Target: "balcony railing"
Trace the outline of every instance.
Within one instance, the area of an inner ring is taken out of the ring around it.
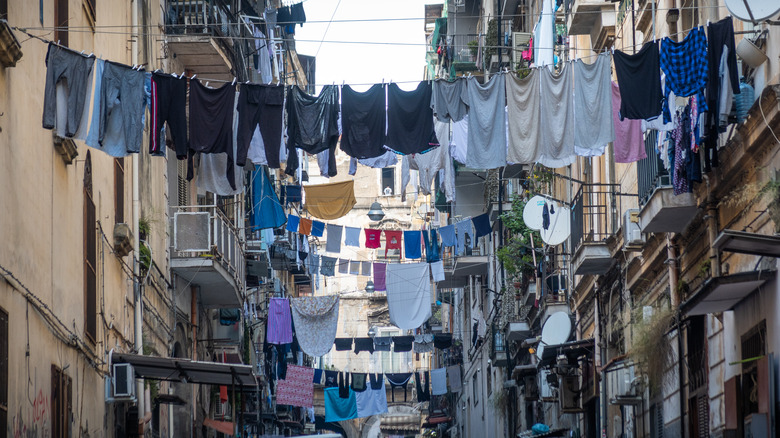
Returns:
[[[474,54],[472,54],[472,50],[468,43],[472,41],[477,41],[478,35],[476,34],[457,34],[451,36],[452,40],[453,54],[453,62],[476,62],[476,50],[477,46],[474,46]]]
[[[613,235],[619,226],[617,212],[620,211],[618,191],[619,185],[615,184],[587,184],[580,187],[573,200],[571,210],[571,230],[572,248],[576,249],[583,243],[590,243],[603,242]]]
[[[241,23],[231,11],[229,5],[221,0],[169,0],[167,4],[167,8],[165,12],[165,34],[176,36],[176,35],[209,36],[216,37],[216,43],[227,53],[233,63],[235,59],[235,52],[232,39],[241,36]]]
[[[244,281],[245,275],[245,257],[239,230],[233,225],[228,217],[215,205],[209,206],[183,206],[175,207],[174,214],[174,221],[172,257],[177,258],[211,258],[222,266],[236,281],[236,286],[240,288]]]
[[[671,185],[671,176],[664,166],[658,154],[656,153],[655,148],[658,132],[653,130],[647,133],[644,146],[647,158],[637,161],[637,175],[639,203],[644,206],[656,188]]]

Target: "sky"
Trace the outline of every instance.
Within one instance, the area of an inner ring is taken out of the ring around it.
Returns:
[[[424,4],[442,4],[442,0],[308,0],[303,3],[307,21],[302,27],[296,27],[295,39],[298,53],[302,55],[316,56],[316,84],[368,84],[386,82],[399,82],[400,87],[407,90],[415,89],[416,84],[400,82],[423,80],[425,61]],[[369,85],[353,87],[360,92],[368,89]],[[411,20],[383,21],[383,19],[416,18]],[[366,20],[370,21],[337,22],[338,20]],[[365,44],[365,42],[378,42],[390,44]],[[332,16],[334,21],[327,27]],[[334,43],[340,41],[347,43]]]

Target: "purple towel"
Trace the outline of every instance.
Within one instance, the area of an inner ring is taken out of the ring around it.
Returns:
[[[287,344],[292,343],[292,321],[289,300],[285,298],[271,298],[269,305],[267,325],[267,338],[269,343],[276,344]]]
[[[374,285],[375,291],[386,291],[386,263],[377,262],[373,263],[374,279]]]

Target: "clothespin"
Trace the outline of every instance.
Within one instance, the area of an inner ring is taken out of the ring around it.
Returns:
[[[180,76],[180,78],[183,78],[185,73],[184,71],[183,71]]]
[[[89,57],[93,57],[94,55],[94,53],[92,52],[87,56]]]
[[[81,50],[80,54],[83,55],[84,55],[84,50]]]
[[[205,85],[205,87],[208,87],[209,85],[209,81],[207,81]]]
[[[196,78],[197,74],[195,74],[189,79],[194,80]]]
[[[237,79],[235,76],[234,78],[231,85],[235,85]]]

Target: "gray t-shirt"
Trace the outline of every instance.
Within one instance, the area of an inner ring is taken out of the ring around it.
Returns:
[[[614,129],[612,121],[611,100],[611,57],[607,52],[598,56],[596,62],[587,65],[580,59],[575,60],[572,64],[574,71],[575,153],[580,156],[598,156],[603,154],[608,143],[614,141]]]
[[[450,120],[455,121],[462,120],[467,113],[468,109],[461,97],[466,84],[465,79],[457,79],[453,82],[439,79],[434,81],[432,85],[431,106],[434,115],[440,121],[445,122]]]
[[[542,68],[538,71],[541,76],[541,112],[540,116],[541,128],[541,141],[539,145],[539,155],[538,162],[546,167],[553,168],[564,167],[574,162],[576,158],[574,147],[574,108],[572,100],[572,68],[566,64],[560,74],[556,75],[547,68]]]
[[[507,160],[513,163],[524,164],[531,164],[536,162],[538,157],[538,147],[540,140],[540,98],[539,69],[531,69],[530,74],[524,78],[518,78],[511,74],[506,75],[508,123],[509,136]]]
[[[466,155],[466,167],[478,169],[491,169],[505,166],[507,155],[505,106],[506,105],[505,80],[502,74],[496,74],[483,87],[475,77],[466,79],[467,85],[463,90],[462,99],[469,107],[468,144]]]

